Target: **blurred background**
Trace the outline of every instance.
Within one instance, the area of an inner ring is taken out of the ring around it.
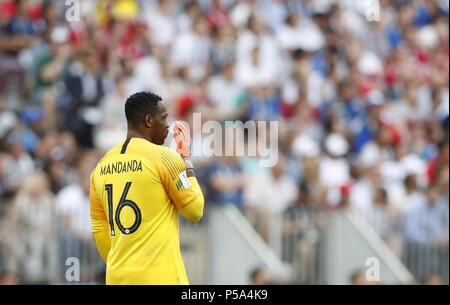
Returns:
[[[449,100],[449,2],[444,0],[353,0],[201,0],[195,1],[151,0],[80,0],[68,5],[62,0],[0,0],[0,284],[66,284],[67,258],[76,257],[80,262],[80,284],[104,284],[105,267],[91,237],[89,206],[89,175],[103,154],[126,137],[125,99],[135,91],[152,90],[164,99],[172,118],[192,122],[192,113],[202,113],[202,120],[279,121],[279,161],[273,168],[259,167],[257,157],[195,157],[196,173],[206,199],[204,218],[194,225],[180,219],[181,250],[191,284],[449,284],[449,157],[448,134]],[[379,21],[367,21],[367,11],[379,12]],[[247,138],[248,145],[257,139]]]

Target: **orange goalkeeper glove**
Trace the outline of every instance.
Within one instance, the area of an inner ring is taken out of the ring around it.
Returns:
[[[194,169],[193,164],[191,158],[190,145],[191,145],[190,141],[190,137],[189,133],[187,129],[180,121],[176,121],[173,128],[174,134],[174,138],[176,142],[177,146],[176,150],[180,155],[182,158],[185,164],[186,169]]]

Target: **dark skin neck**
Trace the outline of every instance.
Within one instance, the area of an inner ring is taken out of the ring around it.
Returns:
[[[127,139],[128,138],[141,138],[153,143],[151,135],[148,131],[147,134],[144,132],[135,127],[128,125]]]

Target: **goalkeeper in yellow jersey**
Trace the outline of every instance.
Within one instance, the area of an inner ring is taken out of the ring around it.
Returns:
[[[106,264],[106,284],[189,284],[179,248],[179,211],[188,220],[196,222],[203,216],[204,198],[194,174],[190,153],[190,135],[180,121],[174,124],[174,135],[178,151],[161,146],[168,134],[169,127],[167,121],[168,114],[160,96],[147,92],[140,92],[128,97],[125,106],[125,112],[128,124],[127,139],[106,153],[91,175],[90,198],[93,237]]]

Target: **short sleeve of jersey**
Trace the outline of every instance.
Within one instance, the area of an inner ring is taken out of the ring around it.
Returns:
[[[91,175],[90,184],[90,210],[91,218],[96,219],[102,220],[107,219],[104,211],[99,198],[95,189],[94,181],[95,169],[94,171]]]
[[[199,195],[195,188],[191,186],[190,180],[186,177],[186,172],[183,160],[178,153],[171,149],[165,149],[160,152],[161,169],[160,174],[162,183],[169,197],[177,208],[181,208],[186,204],[193,200]]]

